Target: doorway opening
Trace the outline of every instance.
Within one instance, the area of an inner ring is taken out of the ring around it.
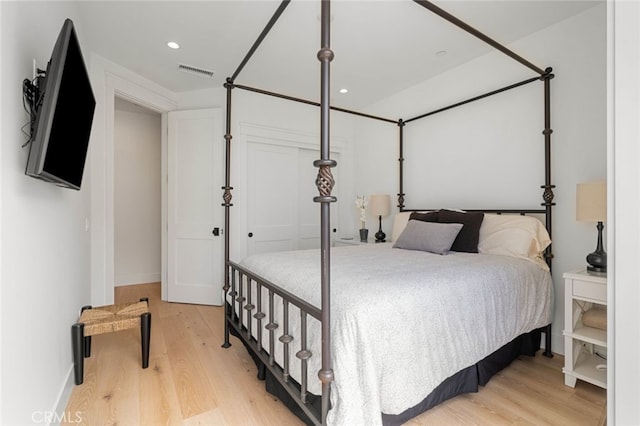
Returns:
[[[161,282],[161,213],[162,209],[161,180],[161,114],[152,110],[128,101],[117,96],[114,101],[114,166],[113,180],[114,250],[114,287],[138,284]]]

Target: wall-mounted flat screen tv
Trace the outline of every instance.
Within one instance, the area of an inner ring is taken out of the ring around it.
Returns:
[[[95,106],[95,99],[74,26],[71,20],[67,18],[59,34],[44,76],[38,87],[39,94],[37,104],[32,110],[35,114],[35,123],[32,128],[31,143],[26,170],[26,174],[61,186],[79,190],[81,186]]]

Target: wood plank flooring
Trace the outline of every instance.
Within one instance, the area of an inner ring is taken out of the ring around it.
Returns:
[[[231,349],[223,349],[223,309],[218,307],[168,303],[160,300],[160,284],[155,283],[116,288],[116,303],[135,301],[149,296],[152,315],[152,330],[149,369],[141,369],[139,330],[133,329],[93,337],[91,358],[85,359],[84,383],[74,388],[66,409],[66,418],[73,420],[80,418],[83,425],[142,425],[146,426],[165,425],[202,426],[227,425],[302,425],[300,421],[287,410],[279,401],[264,390],[264,383],[256,379],[257,369],[241,343],[233,337]],[[412,426],[431,425],[597,425],[605,423],[606,391],[581,381],[573,389],[565,386],[562,373],[563,357],[556,355],[552,360],[541,356],[521,358],[495,376],[480,392],[459,396],[438,406],[407,423]]]

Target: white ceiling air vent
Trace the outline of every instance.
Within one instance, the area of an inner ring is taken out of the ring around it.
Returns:
[[[200,76],[203,77],[213,78],[214,75],[214,71],[183,64],[179,64],[178,66],[178,70],[187,73]]]

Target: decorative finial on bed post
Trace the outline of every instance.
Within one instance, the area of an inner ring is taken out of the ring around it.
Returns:
[[[545,71],[544,74],[541,75],[540,78],[541,81],[550,80],[554,78],[556,76],[552,73],[553,69],[551,67],[547,67],[544,71]]]
[[[331,195],[335,182],[331,170],[331,168],[337,165],[336,161],[330,159],[328,160],[314,160],[314,166],[319,168],[317,177],[315,182],[319,192],[319,196],[314,198],[314,202],[336,202],[336,197]]]
[[[235,88],[234,81],[229,77],[227,77],[224,84],[222,85],[227,89],[231,89]]]
[[[552,206],[556,204],[553,201],[554,197],[553,188],[557,187],[554,185],[543,185],[540,187],[544,189],[543,198],[544,203],[540,204],[543,206]]]
[[[231,202],[232,198],[232,195],[230,191],[233,190],[233,187],[222,186],[224,187],[220,188],[224,190],[223,198],[224,202],[222,206],[227,207],[234,206]]]
[[[331,49],[327,48],[322,48],[318,51],[317,56],[318,60],[322,62],[326,59],[330,60],[331,62],[334,58],[334,53]]]

